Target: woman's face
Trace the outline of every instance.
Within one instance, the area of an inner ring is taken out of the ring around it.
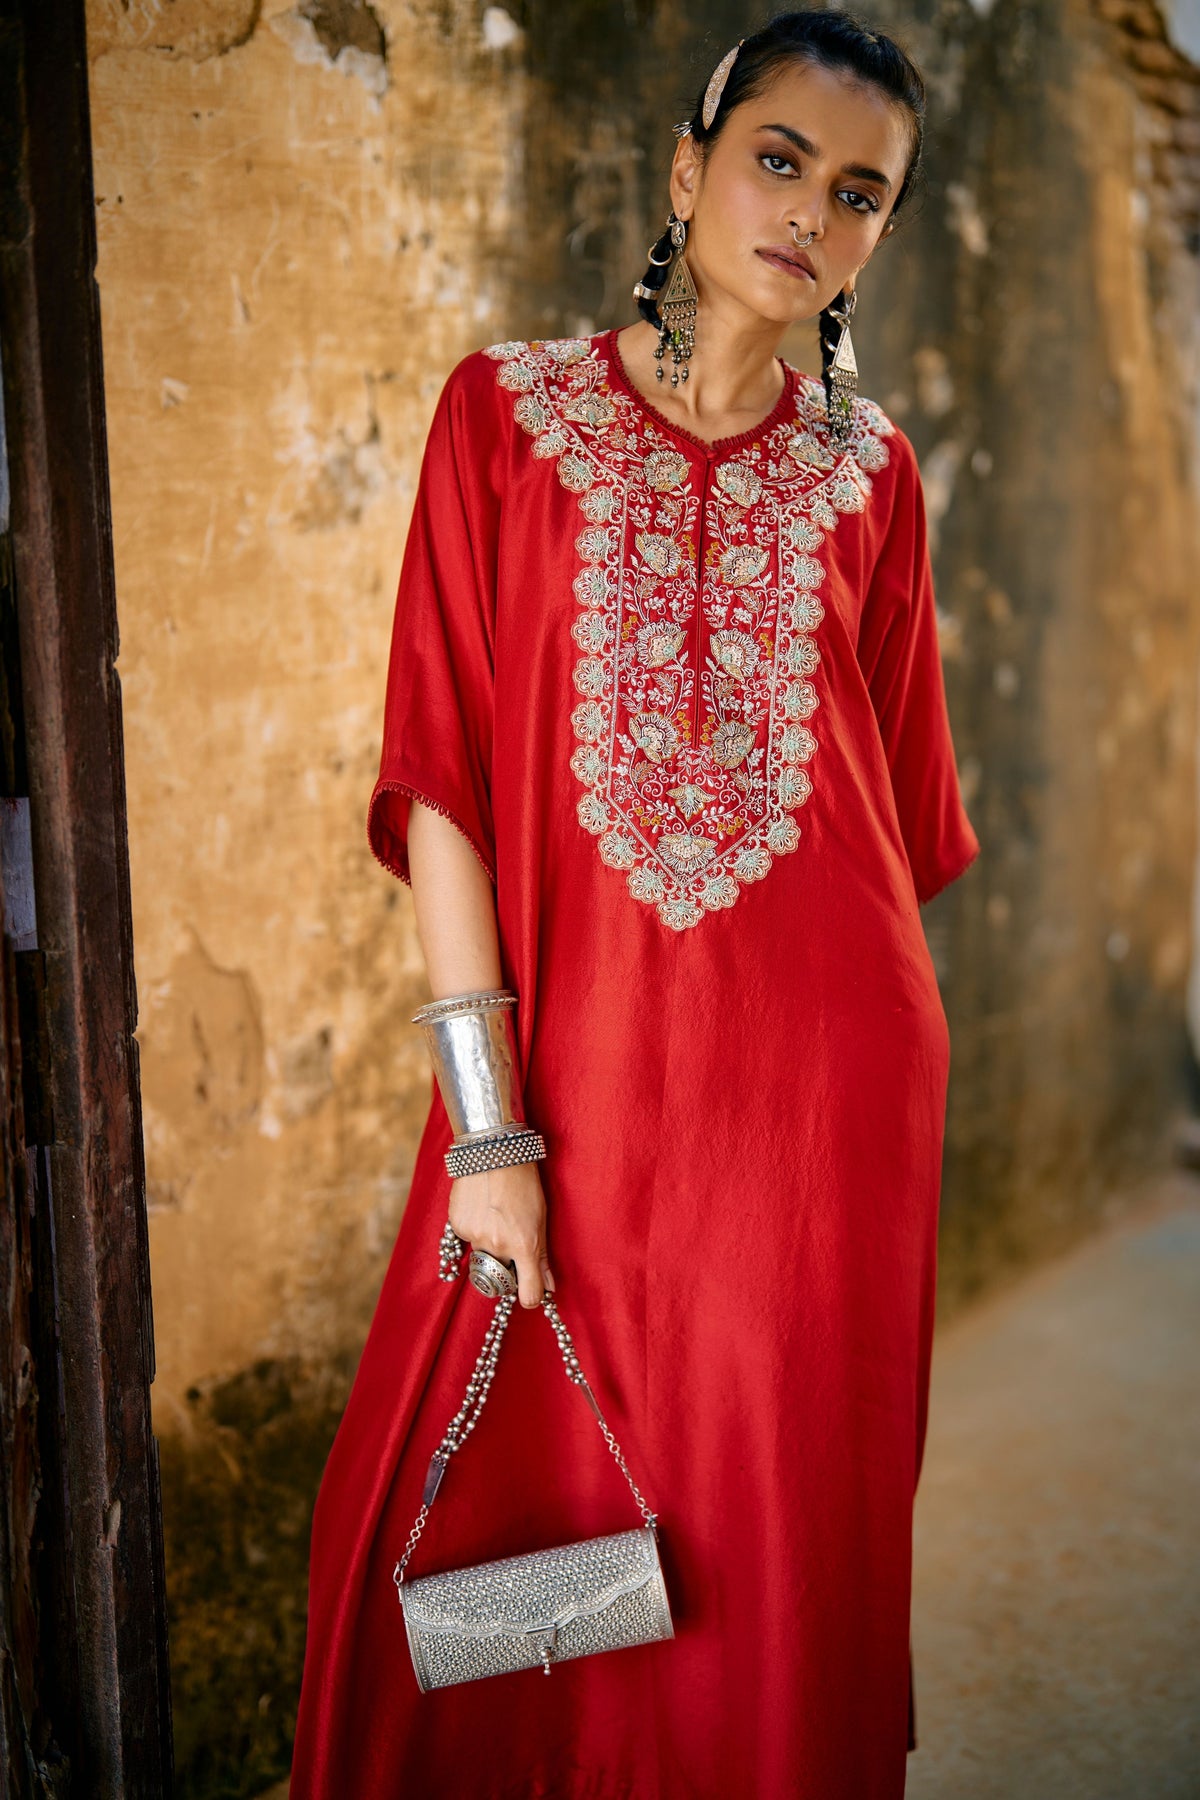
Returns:
[[[758,95],[735,108],[708,154],[699,153],[689,134],[677,147],[671,175],[671,199],[678,217],[691,220],[686,258],[703,302],[727,310],[732,307],[781,325],[812,317],[852,283],[883,235],[909,161],[912,124],[906,110],[872,86],[815,64],[795,63]],[[797,248],[791,225],[799,235],[816,234],[809,246]]]

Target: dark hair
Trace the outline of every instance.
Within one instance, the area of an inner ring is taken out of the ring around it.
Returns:
[[[732,110],[763,91],[780,72],[796,62],[814,63],[872,86],[907,110],[912,122],[912,148],[909,163],[889,216],[892,222],[912,191],[921,166],[927,91],[919,69],[895,41],[883,33],[874,33],[850,13],[825,9],[781,13],[744,40],[732,66],[711,125],[705,128],[702,113],[709,77],[698,95],[689,126],[694,142],[704,151],[716,142]],[[669,229],[653,247],[651,264],[640,284],[657,295],[666,279],[671,258]],[[840,334],[840,323],[824,308],[819,327],[824,360]],[[657,328],[661,324],[655,297],[643,293],[638,300],[639,312]]]
[[[716,142],[732,110],[761,93],[780,72],[796,60],[817,64],[872,86],[908,111],[913,125],[913,141],[909,164],[892,208],[893,219],[912,190],[923,150],[926,92],[922,74],[904,50],[887,35],[870,31],[862,21],[847,13],[828,9],[782,13],[744,40],[730,72],[711,126],[705,129],[702,112],[707,83],[698,96],[690,123],[692,139],[703,149]]]

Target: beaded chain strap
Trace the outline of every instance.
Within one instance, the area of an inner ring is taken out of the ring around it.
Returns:
[[[499,1298],[460,1406],[429,1464],[420,1507],[402,1554],[395,1566],[393,1579],[399,1589],[403,1584],[406,1569],[419,1540],[452,1454],[459,1450],[478,1422],[494,1377],[501,1346],[517,1297],[507,1294]],[[581,1390],[594,1415],[606,1443],[624,1477],[647,1526],[655,1527],[658,1519],[634,1481],[622,1451],[606,1421],[581,1366],[573,1342],[552,1295],[546,1294],[541,1305],[556,1335],[568,1379]]]

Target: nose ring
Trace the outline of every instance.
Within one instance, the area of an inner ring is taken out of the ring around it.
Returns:
[[[805,247],[812,242],[816,234],[812,230],[804,237],[798,236],[794,222],[791,228],[794,241],[797,247]]]

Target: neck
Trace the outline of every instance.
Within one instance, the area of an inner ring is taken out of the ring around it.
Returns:
[[[688,364],[688,380],[672,388],[670,380],[674,367],[669,349],[659,365],[653,357],[659,339],[656,329],[644,321],[621,332],[621,350],[626,366],[643,392],[697,436],[724,435],[723,427],[741,414],[755,419],[770,411],[782,391],[782,374],[777,361],[777,349],[787,325],[702,302],[698,313],[695,350]],[[656,368],[663,369],[663,382],[656,381]]]

